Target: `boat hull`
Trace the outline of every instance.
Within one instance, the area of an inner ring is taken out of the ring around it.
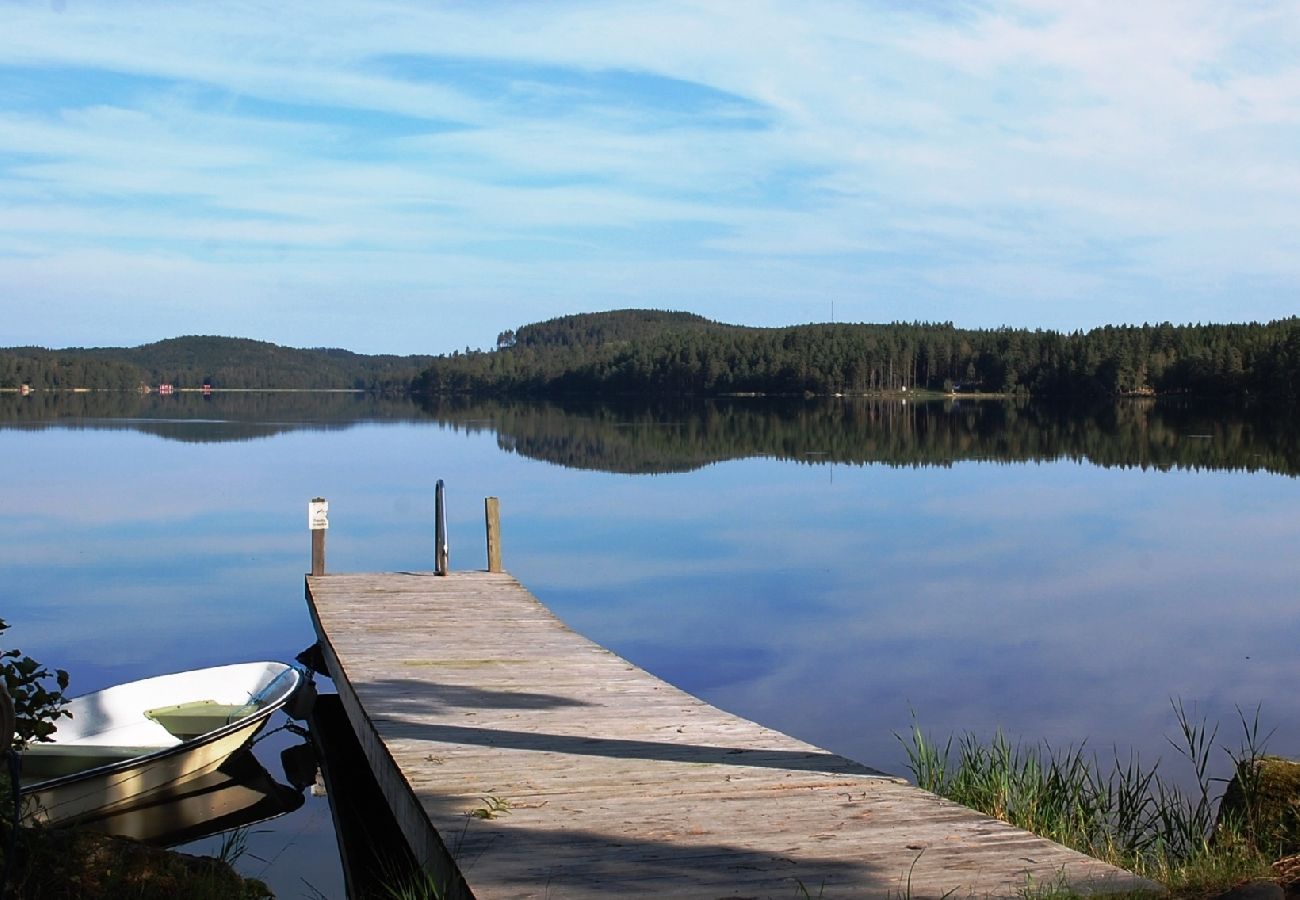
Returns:
[[[113,809],[103,809],[77,819],[78,828],[131,839],[159,846],[174,846],[239,827],[259,823],[298,809],[305,803],[302,791],[276,781],[249,748],[238,751],[208,773],[187,778],[149,795]]]

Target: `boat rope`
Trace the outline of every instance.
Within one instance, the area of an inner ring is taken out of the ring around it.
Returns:
[[[311,732],[291,721],[287,721],[282,725],[258,736],[247,746],[251,747],[254,746],[263,740],[273,735],[282,731],[287,731],[300,737],[308,738]]]

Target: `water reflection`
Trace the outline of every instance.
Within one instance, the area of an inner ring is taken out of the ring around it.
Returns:
[[[228,757],[217,769],[164,790],[151,793],[146,801],[128,806],[116,805],[109,811],[89,816],[72,823],[81,828],[105,834],[130,838],[158,846],[170,847],[266,821],[299,809],[304,803],[302,785],[295,787],[278,782],[254,754],[250,746]]]
[[[788,400],[739,398],[648,403],[473,403],[446,401],[428,407],[437,420],[467,430],[493,429],[503,450],[568,467],[623,473],[687,472],[722,460],[768,457],[810,464],[884,464],[894,466],[946,466],[965,460],[1033,462],[1067,459],[1108,467],[1261,470],[1295,475],[1300,466],[1297,420],[1256,408],[1210,409],[1187,403],[1129,400],[1082,408],[990,401],[938,401],[914,403],[874,399]]]
[[[451,398],[426,403],[347,392],[266,392],[158,396],[117,393],[50,393],[27,396],[0,395],[0,428],[55,426],[111,430],[129,429],[187,443],[246,441],[302,430],[326,431],[379,422],[435,422],[469,433],[493,433],[501,450],[569,468],[628,474],[689,472],[721,461],[760,457],[810,464],[946,466],[963,461],[1037,462],[1071,460],[1106,467],[1264,471],[1295,476],[1300,470],[1300,419],[1257,406],[1208,406],[1180,400],[1129,399],[1083,407],[993,401],[953,400],[918,402],[862,398],[810,399],[742,398],[642,401],[506,401]]]
[[[165,396],[118,392],[40,392],[27,396],[0,393],[0,428],[34,428],[57,427],[97,430],[133,430],[187,443],[212,443],[253,440],[299,430],[334,430],[371,422],[424,420],[428,417],[412,400],[345,391],[242,391],[207,394],[189,392]]]

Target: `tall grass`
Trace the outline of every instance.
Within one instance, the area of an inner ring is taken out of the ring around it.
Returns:
[[[1107,765],[1083,747],[1054,748],[1044,742],[1036,745],[1013,744],[1000,732],[985,743],[969,733],[939,744],[924,734],[914,720],[909,736],[899,736],[908,755],[908,765],[917,785],[949,799],[1168,885],[1173,890],[1191,892],[1266,873],[1270,859],[1259,849],[1249,811],[1257,807],[1258,767],[1267,737],[1260,736],[1258,708],[1251,719],[1238,710],[1243,732],[1241,747],[1226,750],[1237,773],[1245,812],[1215,823],[1223,780],[1210,776],[1210,761],[1217,746],[1217,729],[1192,719],[1179,701],[1173,702],[1180,734],[1169,742],[1191,769],[1190,791],[1180,787],[1161,773],[1159,760],[1147,767],[1134,753],[1123,759],[1117,754]]]

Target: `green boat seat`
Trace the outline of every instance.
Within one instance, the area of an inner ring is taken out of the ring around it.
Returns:
[[[209,700],[198,700],[174,705],[155,708],[144,711],[147,717],[163,726],[168,732],[182,740],[188,740],[229,724],[254,712],[258,707],[256,703],[234,704],[224,704]]]

